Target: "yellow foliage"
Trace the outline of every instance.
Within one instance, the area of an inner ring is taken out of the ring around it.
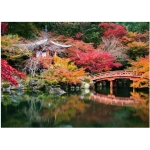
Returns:
[[[149,58],[150,56],[146,56],[145,58],[139,58],[137,62],[133,62],[131,63],[134,70],[134,72],[135,70],[137,74],[141,75],[141,79],[137,81],[132,84],[132,87],[138,88],[149,87],[149,81],[148,83],[149,79]]]
[[[54,55],[54,62],[55,64],[53,66],[43,73],[46,79],[47,77],[48,81],[50,78],[54,80],[55,79],[59,82],[63,82],[76,84],[81,82],[81,78],[85,76],[86,74],[83,68],[77,68],[77,67],[74,62],[70,62],[70,60],[68,57],[67,59],[61,58],[56,55]],[[48,77],[49,76],[51,77]]]
[[[138,92],[131,92],[132,97],[138,101],[139,102],[138,104],[134,106],[136,111],[135,112],[134,116],[140,116],[140,118],[144,121],[149,122],[149,95],[145,93],[141,92],[136,93]]]
[[[7,60],[11,60],[15,61],[14,60],[16,61],[20,59],[22,59],[23,56],[29,56],[33,53],[32,52],[26,49],[21,49],[20,47],[12,45],[14,44],[18,44],[20,39],[18,36],[19,35],[5,35],[7,36],[3,36],[1,37],[1,41],[2,55],[4,55],[5,56]]]
[[[127,46],[129,49],[138,50],[148,50],[148,42],[144,43],[146,42],[135,42],[137,41],[127,44]]]
[[[20,38],[19,39],[18,35],[5,35],[7,36],[2,36],[1,39],[1,45],[2,49],[6,50],[4,49],[9,49],[13,46],[12,45],[18,42]]]

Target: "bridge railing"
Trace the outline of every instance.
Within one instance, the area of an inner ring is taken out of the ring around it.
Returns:
[[[91,78],[98,78],[109,77],[122,76],[140,76],[140,74],[137,74],[136,71],[120,70],[122,71],[111,71],[95,74],[97,75],[92,75]]]

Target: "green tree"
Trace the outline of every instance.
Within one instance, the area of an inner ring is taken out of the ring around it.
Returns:
[[[31,22],[8,22],[8,34],[17,34],[22,37],[29,39],[32,39],[37,37],[38,35],[38,31],[35,25]]]
[[[149,30],[149,22],[117,22],[118,24],[123,25],[127,28],[128,32],[129,31],[140,33],[143,33],[147,30]]]

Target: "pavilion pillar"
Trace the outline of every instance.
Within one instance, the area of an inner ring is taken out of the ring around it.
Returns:
[[[50,50],[46,50],[46,57],[49,57],[50,56],[49,51]]]

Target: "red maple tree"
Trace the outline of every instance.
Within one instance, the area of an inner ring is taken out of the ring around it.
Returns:
[[[1,60],[1,76],[2,80],[4,80],[9,82],[13,84],[14,85],[18,85],[17,78],[16,80],[15,76],[25,79],[26,77],[25,73],[17,71],[16,69],[9,65],[7,61],[2,59]]]
[[[7,32],[7,28],[8,24],[6,23],[1,23],[1,33],[3,33]]]
[[[74,36],[78,39],[80,39],[83,35],[83,33],[79,32]]]
[[[106,52],[99,52],[95,50],[96,51],[90,52],[86,52],[86,53],[79,51],[81,50],[75,50],[77,51],[73,54],[72,54],[71,58],[78,66],[83,67],[88,71],[91,72],[99,72],[111,70],[114,67],[120,67],[121,65],[122,64],[118,63],[115,62],[116,58],[112,55]]]
[[[126,35],[126,28],[123,26],[117,24],[111,23],[100,23],[99,26],[101,27],[103,34],[103,36],[108,38],[111,37],[115,37],[120,39],[124,36]]]

